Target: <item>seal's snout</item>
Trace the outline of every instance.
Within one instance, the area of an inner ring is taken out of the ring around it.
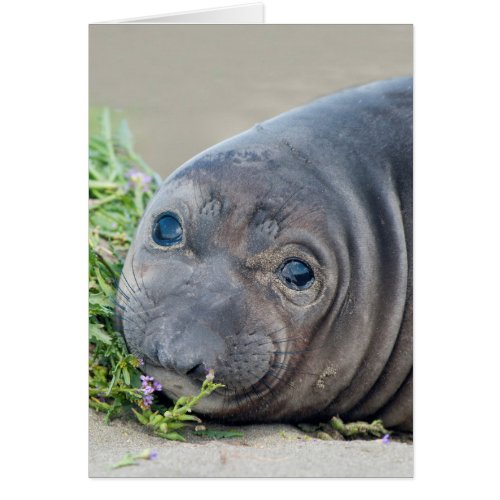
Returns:
[[[181,332],[169,342],[164,339],[158,339],[159,344],[157,348],[159,362],[166,369],[173,370],[181,376],[187,376],[196,380],[203,380],[210,368],[214,368],[218,365],[220,358],[224,355],[225,346],[221,337],[206,326],[205,325],[191,325],[185,331]]]

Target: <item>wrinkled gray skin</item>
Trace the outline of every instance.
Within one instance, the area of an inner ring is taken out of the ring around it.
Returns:
[[[148,206],[127,257],[120,286],[129,299],[120,294],[123,333],[131,351],[145,359],[145,371],[160,381],[170,398],[196,393],[209,368],[215,369],[216,380],[226,386],[201,402],[197,411],[211,417],[236,422],[295,421],[339,415],[347,419],[383,418],[385,426],[412,429],[412,80],[407,78],[370,84],[326,97],[260,124],[205,151],[183,165],[168,178]],[[305,291],[290,290],[278,276],[281,263],[292,257],[306,261],[314,270],[315,282]],[[152,240],[153,221],[165,211],[176,213],[183,227],[183,241],[172,247],[161,247]]]

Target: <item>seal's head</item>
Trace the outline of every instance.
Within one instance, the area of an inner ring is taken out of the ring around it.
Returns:
[[[160,381],[169,397],[194,394],[210,369],[214,369],[216,381],[226,385],[201,401],[197,410],[214,417],[237,421],[295,420],[337,414],[363,418],[386,410],[387,426],[411,418],[411,315],[407,240],[411,232],[411,131],[407,81],[383,87],[369,86],[286,113],[212,148],[186,163],[165,181],[144,214],[124,265],[119,297],[122,328],[130,350],[145,360],[145,371]]]
[[[309,376],[303,360],[313,348],[312,334],[331,305],[339,281],[335,256],[328,248],[330,229],[323,206],[325,193],[314,176],[291,167],[282,154],[253,146],[251,151],[229,149],[210,151],[186,165],[165,182],[149,206],[142,220],[125,265],[121,288],[127,290],[128,302],[122,297],[124,335],[130,349],[146,360],[145,371],[156,377],[171,397],[194,393],[210,368],[215,371],[216,381],[226,385],[200,404],[199,411],[236,420],[256,420],[290,416],[300,406],[303,417],[303,405],[277,405],[277,400],[288,397],[285,390],[314,375],[315,365]]]

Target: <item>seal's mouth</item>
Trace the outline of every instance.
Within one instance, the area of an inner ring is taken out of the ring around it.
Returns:
[[[177,374],[176,372],[146,361],[144,365],[144,371],[152,376],[162,384],[163,392],[172,399],[175,400],[183,396],[193,395],[199,392],[201,384],[190,378]]]
[[[197,412],[213,417],[222,418],[235,418],[254,413],[256,402],[261,403],[266,399],[273,396],[273,387],[283,379],[278,375],[273,375],[269,372],[250,386],[240,388],[236,390],[224,384],[223,380],[218,380],[216,371],[214,382],[223,383],[225,387],[219,388],[209,395],[201,399],[196,408]],[[198,394],[206,375],[205,369],[203,378],[177,374],[177,372],[146,360],[144,366],[144,371],[161,383],[165,394],[174,401],[184,396],[193,396]]]
[[[175,401],[183,396],[193,396],[199,393],[203,379],[199,380],[186,376],[180,375],[174,371],[146,362],[144,363],[144,371],[152,376],[162,384],[163,392],[171,399]],[[221,408],[229,409],[231,405],[228,399],[229,392],[221,387],[208,396],[202,398],[196,407],[196,411],[205,414],[216,415],[220,414]]]

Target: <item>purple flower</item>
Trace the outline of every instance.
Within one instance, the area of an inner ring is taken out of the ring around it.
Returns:
[[[152,386],[146,385],[148,386],[143,386],[142,389],[143,393],[147,395],[152,394],[154,392],[154,388]]]
[[[143,408],[149,408],[153,402],[153,398],[152,394],[156,391],[162,391],[162,385],[157,382],[152,376],[142,375],[140,376],[141,382],[141,390],[143,394],[140,404]]]
[[[126,186],[128,190],[129,189],[141,188],[144,193],[150,189],[150,185],[152,178],[148,175],[142,172],[134,167],[125,173],[125,177],[129,180]]]
[[[389,444],[390,442],[390,436],[389,434],[385,434],[382,439],[382,443],[385,444]]]
[[[158,458],[158,453],[156,450],[152,449],[146,449],[132,457],[135,459],[154,460]]]
[[[153,396],[151,395],[144,395],[142,399],[142,403],[143,407],[148,408],[150,407],[153,401]]]

